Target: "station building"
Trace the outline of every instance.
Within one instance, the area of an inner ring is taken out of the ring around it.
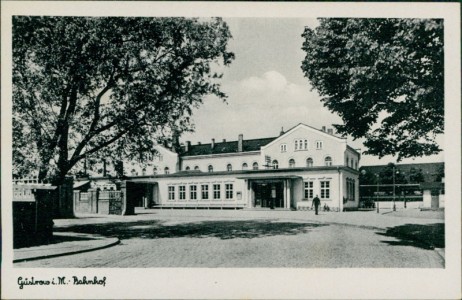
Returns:
[[[360,153],[348,145],[346,139],[335,136],[331,128],[326,131],[325,127],[320,130],[304,124],[299,124],[286,132],[282,132],[276,137],[246,140],[242,134],[234,141],[216,141],[212,139],[210,143],[193,145],[188,141],[182,146],[180,151],[174,151],[161,145],[156,146],[156,154],[143,169],[135,164],[125,164],[124,168],[130,176],[126,182],[127,197],[138,203],[135,207],[147,202],[150,207],[167,208],[184,208],[189,207],[202,208],[285,209],[305,209],[311,206],[312,200],[317,195],[321,200],[321,206],[327,205],[331,210],[338,211],[357,208],[359,203],[359,171]]]

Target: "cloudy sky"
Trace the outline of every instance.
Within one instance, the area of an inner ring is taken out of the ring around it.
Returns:
[[[224,103],[213,96],[206,98],[203,105],[194,112],[195,132],[182,136],[182,141],[191,141],[194,145],[198,142],[207,143],[213,138],[217,140],[236,140],[240,132],[247,139],[277,136],[283,127],[285,131],[301,122],[317,128],[324,126],[328,128],[334,124],[341,123],[341,118],[324,108],[316,91],[312,91],[308,80],[304,77],[300,66],[305,54],[301,49],[303,41],[301,36],[305,26],[315,27],[318,22],[314,19],[286,18],[232,18],[225,20],[229,25],[233,38],[229,44],[229,50],[235,53],[236,58],[231,65],[223,70],[222,90],[228,95],[228,102]],[[385,164],[396,159],[389,157],[380,159],[363,155],[361,165]],[[443,154],[435,156],[402,161],[401,163],[443,161]],[[361,142],[348,138],[349,144],[355,148],[365,149]]]

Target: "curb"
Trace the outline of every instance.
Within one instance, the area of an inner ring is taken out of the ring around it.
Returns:
[[[112,238],[115,239],[114,241],[102,246],[94,247],[86,249],[79,250],[66,252],[47,255],[43,255],[34,257],[26,258],[14,259],[12,263],[16,263],[30,261],[44,259],[57,257],[76,254],[88,252],[107,248],[111,247],[120,243],[120,240],[117,238]]]

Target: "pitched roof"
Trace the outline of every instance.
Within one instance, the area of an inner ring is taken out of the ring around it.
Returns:
[[[191,145],[189,150],[185,153],[185,147],[182,147],[182,152],[181,156],[187,156],[206,155],[217,154],[238,153],[238,141],[231,141],[227,142],[216,142],[212,149],[210,142],[209,144],[203,144]],[[271,138],[266,138],[247,140],[243,140],[243,152],[255,151],[259,151],[262,146],[266,145],[278,137],[269,137]]]

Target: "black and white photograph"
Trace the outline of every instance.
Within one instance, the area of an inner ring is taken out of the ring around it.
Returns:
[[[2,1],[2,77],[2,299],[94,298],[103,299],[151,298],[346,299],[460,299],[460,278],[460,203],[460,3],[329,3],[111,2],[70,2],[66,3]]]

